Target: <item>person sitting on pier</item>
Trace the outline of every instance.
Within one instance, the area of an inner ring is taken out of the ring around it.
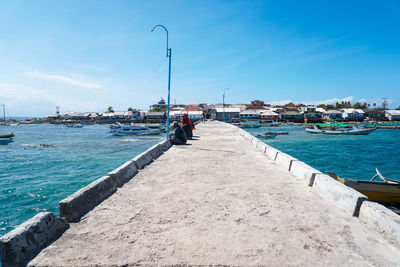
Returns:
[[[193,136],[193,128],[191,127],[191,123],[190,119],[189,119],[186,117],[184,117],[182,121],[182,126],[181,126],[185,133],[187,137],[187,139],[191,140]]]
[[[170,134],[169,138],[174,145],[182,145],[186,144],[187,140],[187,137],[185,132],[179,125],[176,121],[172,123],[172,128],[175,129],[174,133],[172,134]]]
[[[187,122],[191,127],[192,130],[196,129],[195,128],[194,124],[192,122],[189,118],[187,113],[183,113],[183,117],[182,121],[185,122],[183,121],[187,121]],[[180,127],[183,127],[183,123],[182,126]]]

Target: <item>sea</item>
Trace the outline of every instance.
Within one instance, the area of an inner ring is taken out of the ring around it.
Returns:
[[[0,235],[3,235],[39,212],[48,211],[58,215],[58,202],[93,181],[101,177],[147,149],[166,136],[138,137],[117,137],[109,134],[109,125],[86,125],[82,128],[68,128],[62,125],[39,124],[35,125],[21,125],[11,126],[0,126],[0,134],[15,133],[14,142],[7,145],[0,145]],[[246,130],[255,135],[270,131],[286,131],[289,135],[278,135],[275,139],[265,140],[266,143],[298,159],[323,172],[333,171],[343,178],[366,180],[371,179],[376,173],[376,167],[385,177],[400,179],[400,130],[379,129],[366,136],[336,136],[309,134],[304,130],[303,126],[289,126],[283,125],[279,127],[266,127]]]
[[[26,125],[22,124],[13,126],[0,126],[0,134],[15,133],[14,142],[7,145],[0,145],[0,236],[10,231],[23,222],[42,211],[49,211],[58,215],[58,202],[73,193],[116,168],[165,138],[166,135],[137,137],[133,136],[125,137],[112,136],[109,132],[109,125],[85,125],[81,128],[69,128],[62,125],[36,124]]]
[[[245,129],[254,135],[262,134],[268,131],[277,131],[288,132],[288,135],[279,135],[273,139],[268,139],[263,142],[294,157],[306,163],[316,169],[324,173],[328,171],[334,171],[340,178],[363,180],[370,180],[376,173],[377,168],[384,177],[392,178],[400,180],[400,129],[378,129],[368,135],[347,135],[339,136],[316,134],[311,134],[305,131],[303,126],[289,126],[283,125],[278,127],[266,127],[250,129]]]

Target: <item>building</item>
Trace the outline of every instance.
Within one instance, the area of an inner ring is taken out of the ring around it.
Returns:
[[[156,108],[160,108],[162,112],[163,111],[166,111],[167,109],[167,105],[164,99],[161,96],[161,99],[157,102],[158,103],[151,106],[150,107],[150,111]]]
[[[263,120],[272,120],[276,121],[280,119],[280,114],[271,110],[265,110],[260,113],[260,119]]]
[[[364,117],[365,112],[363,110],[359,109],[349,108],[344,108],[346,109],[341,109],[342,113],[342,118],[345,119],[349,120],[353,119],[358,120],[365,118]]]
[[[217,108],[213,109],[212,113],[212,117],[218,120],[223,121],[224,112],[225,114],[225,121],[227,121],[235,118],[239,118],[239,115],[241,111],[239,108],[233,108],[225,107],[224,110],[221,106],[221,108]]]
[[[305,119],[304,118],[304,113],[302,113],[294,111],[288,111],[281,113],[281,119],[283,120],[287,120],[291,121],[296,120],[296,121]]]
[[[322,108],[318,108],[317,106],[316,111],[316,113],[317,117],[322,118],[324,113],[326,112],[326,110]]]
[[[311,119],[316,119],[317,117],[316,108],[317,110],[316,106],[312,105],[300,105],[298,108],[299,112],[304,114],[304,118]]]
[[[165,121],[166,117],[166,112],[160,111],[162,112],[156,112],[148,111],[150,112],[146,112],[145,118],[147,119],[145,120],[152,122],[150,121],[158,122]]]
[[[186,112],[189,118],[189,119],[194,120],[200,120],[201,118],[201,114],[202,116],[203,111],[190,111]]]
[[[322,115],[323,120],[324,119],[331,120],[342,119],[342,111],[336,110],[327,110],[329,111],[325,111]]]
[[[242,119],[259,119],[260,115],[259,117],[259,112],[255,110],[244,110],[239,113],[239,118]]]
[[[395,121],[400,120],[400,110],[385,110],[384,113],[385,113],[385,117],[389,120],[391,121]]]
[[[366,110],[364,115],[365,119],[369,120],[378,121],[387,120],[387,119],[385,111],[378,109],[370,109]]]

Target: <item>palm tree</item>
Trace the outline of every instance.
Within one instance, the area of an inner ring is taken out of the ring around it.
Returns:
[[[106,111],[108,113],[114,113],[113,107],[111,106],[109,106]]]

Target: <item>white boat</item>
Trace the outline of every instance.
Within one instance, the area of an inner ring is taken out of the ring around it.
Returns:
[[[161,133],[163,131],[160,129],[151,129],[145,126],[141,125],[122,125],[118,123],[111,125],[110,128],[111,128],[110,133],[116,136],[120,136],[139,135],[157,135]]]
[[[376,130],[377,129],[368,129],[360,128],[356,126],[354,126],[351,128],[334,128],[336,127],[324,129],[313,124],[313,128],[305,128],[306,131],[312,134],[318,134],[339,135],[367,135]]]

